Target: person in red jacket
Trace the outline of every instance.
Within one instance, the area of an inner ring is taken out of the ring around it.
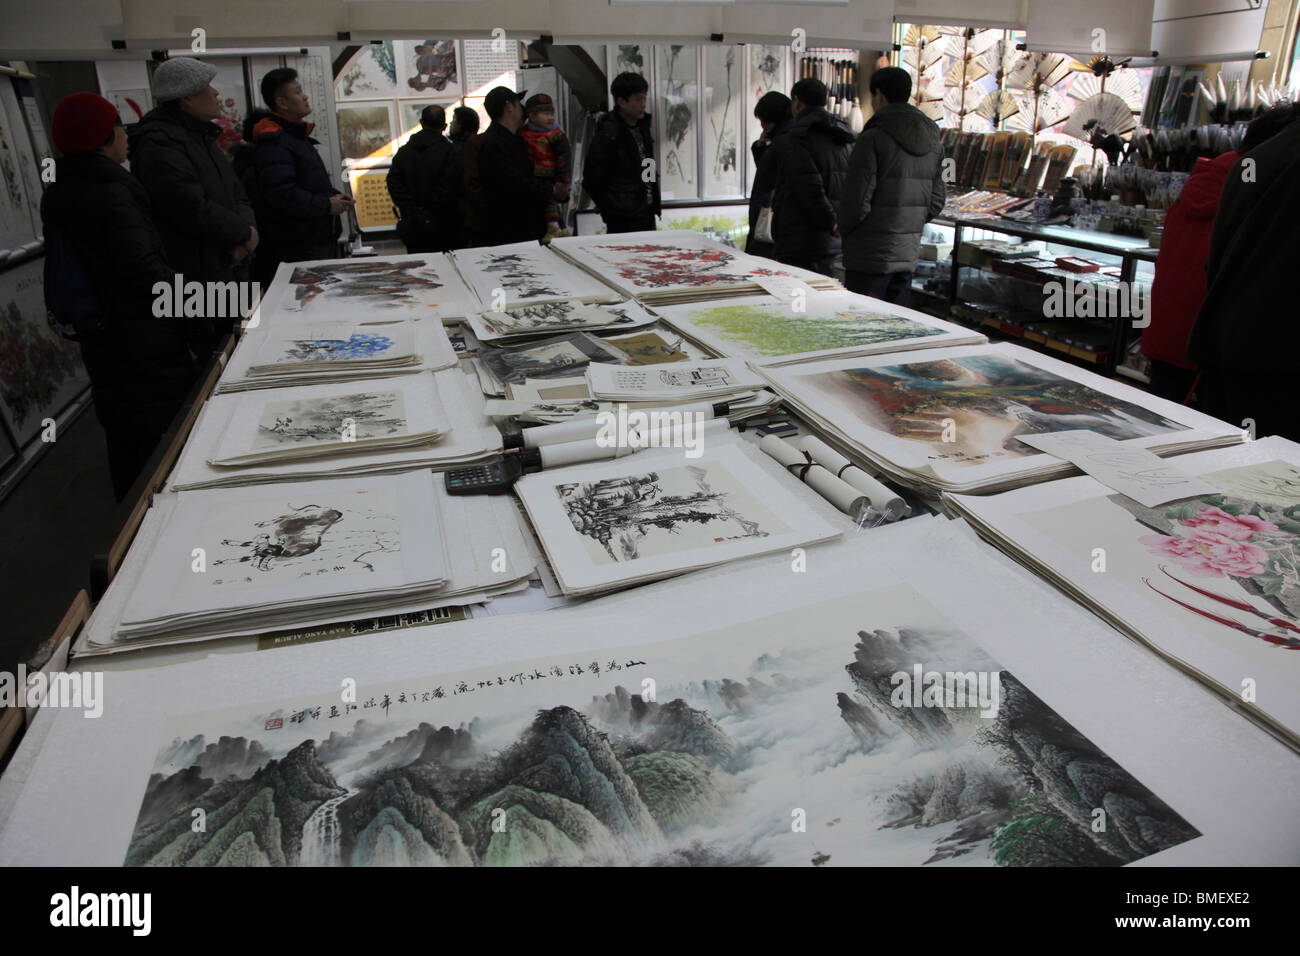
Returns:
[[[1213,159],[1199,158],[1168,213],[1156,263],[1150,303],[1150,325],[1142,332],[1141,351],[1151,360],[1150,389],[1153,394],[1182,404],[1189,398],[1197,377],[1196,365],[1187,357],[1187,344],[1195,318],[1206,293],[1205,262],[1209,252],[1211,231],[1225,179],[1241,157],[1241,152],[1229,151]]]
[[[1186,404],[1198,379],[1197,365],[1188,357],[1188,344],[1192,328],[1207,292],[1206,262],[1210,252],[1212,230],[1227,177],[1234,172],[1244,154],[1276,135],[1290,122],[1293,114],[1289,108],[1267,112],[1249,125],[1239,151],[1230,151],[1212,159],[1199,158],[1168,215],[1156,265],[1150,304],[1150,325],[1142,332],[1141,351],[1152,360],[1150,391],[1158,396]]]

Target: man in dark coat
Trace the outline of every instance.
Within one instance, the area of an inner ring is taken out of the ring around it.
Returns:
[[[465,187],[465,157],[468,146],[477,138],[480,122],[478,114],[472,108],[461,106],[454,109],[448,131],[448,138],[452,145],[452,155],[449,163],[447,176],[454,185],[455,212],[454,231],[451,249],[463,248],[468,242],[465,230],[465,221],[467,202]]]
[[[911,91],[911,79],[904,69],[888,67],[877,70],[870,80],[871,102],[874,113],[858,138],[850,156],[849,169],[837,208],[847,285],[850,290],[903,305],[910,300],[911,278],[918,255],[923,226],[942,211],[946,195],[942,174],[942,149],[937,125],[907,101]]]
[[[280,263],[334,258],[338,256],[339,215],[355,205],[335,188],[311,137],[314,125],[304,121],[312,110],[295,71],[286,67],[269,71],[260,82],[261,94],[268,110],[255,110],[247,119],[243,137],[257,148],[253,156],[257,184],[253,196],[262,245],[255,269],[264,286],[272,280]]]
[[[646,111],[648,84],[642,76],[629,72],[618,75],[610,85],[615,107],[598,119],[584,165],[583,187],[600,213],[609,233],[644,231],[655,229],[655,218],[661,211],[660,189],[650,117]]]
[[[484,108],[493,122],[466,150],[464,179],[469,207],[468,220],[482,246],[540,240],[545,230],[545,209],[551,195],[550,184],[537,178],[526,146],[519,132],[524,122],[524,113],[521,101],[527,91],[514,92],[504,87],[495,87],[485,96]]]
[[[167,257],[186,282],[240,282],[249,280],[249,258],[259,243],[253,208],[230,163],[216,144],[219,129],[212,121],[221,115],[217,92],[209,83],[217,71],[211,65],[180,56],[160,64],[153,77],[154,100],[159,104],[132,128],[129,138],[131,170],[149,192],[155,220],[167,250]],[[190,321],[191,343],[200,355],[212,352],[240,316],[211,316]]]
[[[167,260],[163,241],[151,217],[148,192],[124,167],[128,139],[112,104],[93,93],[76,93],[59,102],[52,118],[52,139],[62,155],[57,161],[55,181],[47,187],[40,206],[48,245],[68,250],[78,261],[93,292],[100,328],[79,337],[81,354],[90,379],[96,415],[106,432],[110,472],[116,498],[122,501],[180,409],[199,372],[182,333],[186,320],[154,317],[154,284],[173,285],[174,268]]]
[[[391,164],[387,177],[388,192],[399,212],[398,233],[409,253],[444,252],[454,248],[460,225],[461,212],[457,198],[463,191],[463,183],[451,178],[455,171],[455,148],[442,132],[447,126],[443,107],[432,105],[424,108],[421,114],[421,126],[398,151]]]
[[[1201,394],[1205,411],[1242,428],[1250,418],[1258,437],[1274,434],[1300,441],[1300,424],[1291,392],[1300,364],[1300,325],[1296,323],[1291,275],[1300,259],[1300,234],[1294,225],[1300,213],[1300,121],[1293,121],[1269,140],[1249,151],[1227,175],[1214,224],[1206,267],[1208,289],[1191,334],[1188,354],[1202,369]]]
[[[761,209],[771,203],[776,185],[775,165],[772,159],[772,147],[777,138],[788,132],[793,123],[792,105],[788,96],[776,91],[770,91],[762,96],[755,105],[754,115],[759,121],[763,131],[761,137],[750,145],[755,171],[749,204],[749,229],[745,249],[746,253],[767,257],[775,255],[773,243],[758,240],[754,234]]]
[[[832,276],[834,259],[840,248],[834,203],[839,197],[846,174],[854,136],[844,121],[825,110],[828,94],[825,84],[813,78],[803,78],[792,87],[791,100],[794,119],[789,131],[772,145],[770,161],[775,178],[775,195],[773,223],[774,257],[781,262]]]

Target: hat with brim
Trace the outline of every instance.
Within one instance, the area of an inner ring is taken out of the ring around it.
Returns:
[[[497,86],[488,92],[484,100],[484,108],[490,118],[495,120],[501,116],[507,103],[513,100],[521,103],[526,95],[526,90],[516,92],[504,86]]]

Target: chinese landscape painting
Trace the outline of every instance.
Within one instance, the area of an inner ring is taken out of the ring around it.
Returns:
[[[413,678],[359,689],[353,703],[334,692],[251,708],[176,717],[160,730],[160,743],[123,862],[141,866],[260,866],[759,865],[813,866],[886,865],[1116,866],[1197,838],[1198,831],[906,585],[840,598],[661,644],[556,656],[466,673]],[[902,702],[895,685],[920,662],[929,670],[971,674],[990,694]]]

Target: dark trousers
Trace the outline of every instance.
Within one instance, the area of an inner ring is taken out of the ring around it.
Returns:
[[[912,273],[875,274],[846,269],[845,285],[850,291],[907,307],[910,300]]]
[[[1277,435],[1294,441],[1300,441],[1300,419],[1295,412],[1294,391],[1294,373],[1287,374],[1274,370],[1235,369],[1223,367],[1207,367],[1202,370],[1202,377],[1197,389],[1201,410],[1235,427],[1248,428],[1247,421],[1253,422],[1255,438]]]
[[[645,213],[629,216],[602,216],[606,226],[607,233],[623,233],[643,231],[650,231],[656,229],[654,213],[647,211]]]
[[[81,355],[91,381],[91,389],[96,415],[106,435],[109,470],[115,496],[120,501],[124,499],[182,406],[202,368],[192,361],[179,335],[169,347],[162,336],[153,336],[143,347],[135,348],[130,334],[106,333],[81,341]]]
[[[1186,404],[1193,387],[1197,380],[1197,371],[1193,369],[1186,369],[1176,365],[1158,360],[1151,359],[1151,367],[1149,391],[1159,397],[1181,404]]]
[[[833,266],[835,258],[834,254],[821,257],[803,258],[792,257],[778,258],[783,263],[795,267],[819,273],[833,278],[834,272]]]

